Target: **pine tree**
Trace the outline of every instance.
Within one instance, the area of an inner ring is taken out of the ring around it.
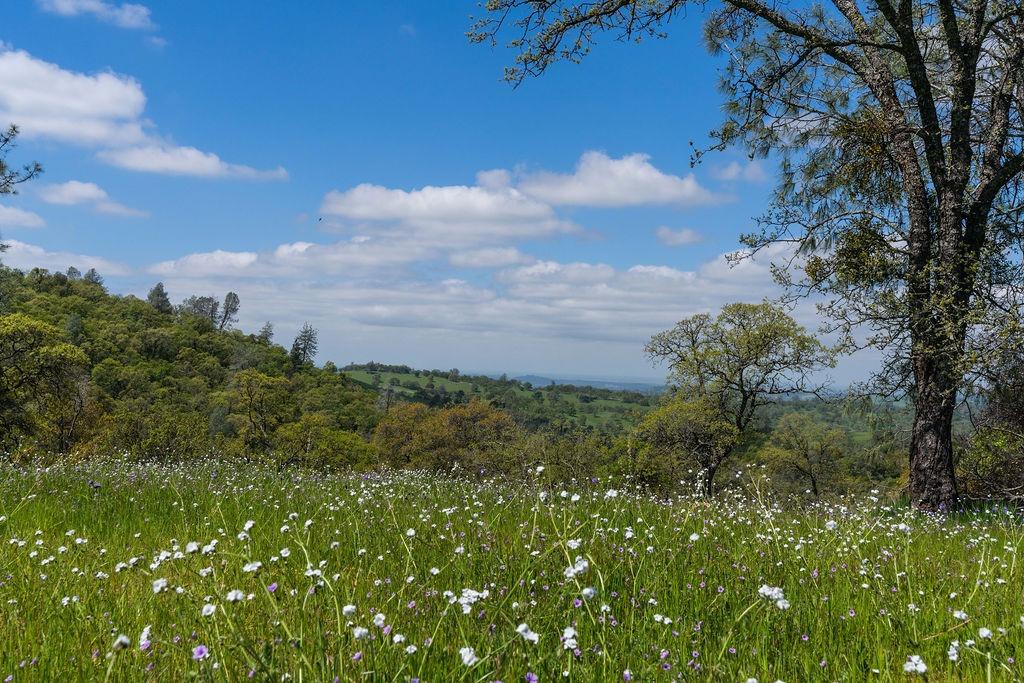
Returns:
[[[19,169],[10,167],[6,160],[7,154],[15,145],[15,141],[19,132],[17,126],[12,125],[5,131],[0,131],[0,195],[8,195],[17,194],[17,185],[32,179],[42,173],[42,168],[38,162],[32,162]],[[0,241],[0,254],[8,250],[8,245]]]
[[[148,303],[161,313],[169,314],[173,312],[173,307],[162,282],[157,282],[149,292],[147,298]]]
[[[237,294],[233,292],[228,292],[223,301],[218,328],[222,330],[228,327],[238,320],[237,315],[240,309],[240,300]]]
[[[305,323],[293,342],[290,354],[290,358],[295,369],[300,368],[312,362],[318,350],[318,331],[308,323]]]
[[[256,337],[259,341],[265,344],[269,344],[272,342],[274,334],[274,329],[273,325],[270,321],[266,321],[257,334]]]

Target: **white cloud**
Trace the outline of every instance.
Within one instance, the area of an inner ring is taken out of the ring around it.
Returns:
[[[133,3],[127,3],[117,4],[100,0],[37,0],[38,6],[44,11],[68,17],[83,15],[91,15],[104,22],[112,24],[121,28],[141,30],[152,30],[157,27],[152,21],[150,9],[144,5]]]
[[[85,203],[94,203],[108,199],[107,193],[96,184],[73,180],[61,184],[45,185],[38,189],[41,198],[48,203],[64,205],[73,205]]]
[[[467,265],[472,246],[499,248],[514,240],[581,231],[579,227],[557,215],[555,207],[561,205],[612,207],[636,205],[663,205],[688,206],[725,200],[699,185],[692,173],[683,178],[662,172],[651,164],[647,155],[635,154],[614,159],[601,152],[587,151],[580,157],[574,173],[568,175],[546,172],[518,175],[504,168],[478,171],[475,185],[426,186],[409,190],[364,183],[343,191],[333,190],[325,195],[320,209],[332,230],[354,225],[380,236],[416,236],[437,246],[465,252],[451,255],[452,264]],[[658,234],[662,240],[675,245],[696,242],[699,236],[691,230],[674,232],[662,227]],[[497,260],[496,266],[517,263],[520,256],[492,251],[475,255],[480,262]]]
[[[145,107],[146,98],[139,83],[130,77],[108,72],[89,75],[65,70],[54,64],[37,59],[24,51],[6,50],[0,47],[0,120],[18,123],[26,137],[42,137],[83,145],[117,145],[137,143],[145,138],[141,116]]]
[[[271,319],[284,339],[308,320],[321,331],[321,360],[402,362],[421,367],[458,367],[490,371],[541,370],[612,375],[655,375],[641,348],[651,335],[670,327],[681,318],[702,312],[716,312],[723,304],[736,301],[756,302],[778,293],[768,263],[788,256],[785,245],[769,249],[755,259],[730,268],[725,253],[691,270],[641,263],[625,269],[599,263],[541,261],[500,271],[492,281],[467,281],[439,276],[437,280],[424,280],[422,270],[401,268],[402,264],[422,260],[424,254],[409,252],[416,244],[377,244],[378,254],[357,251],[376,242],[372,238],[325,245],[295,242],[264,253],[210,253],[202,259],[188,257],[151,269],[177,298],[196,292],[236,291],[242,298],[242,329],[252,329]],[[794,313],[803,324],[813,330],[818,322],[811,302]],[[859,366],[845,372],[856,377]]]
[[[45,226],[45,221],[36,213],[14,207],[0,205],[0,228],[38,228]]]
[[[378,272],[391,273],[396,268],[418,261],[437,257],[440,252],[413,240],[394,242],[358,236],[349,240],[326,245],[303,242],[282,244],[272,251],[259,253],[246,251],[236,252],[221,250],[192,254],[178,259],[157,263],[147,270],[154,274],[168,276],[193,277],[310,278],[343,275],[352,276]]]
[[[766,262],[753,261],[729,270],[723,255],[694,270],[682,270],[662,265],[639,264],[622,270],[603,263],[541,261],[500,271],[491,284],[473,284],[459,279],[423,280],[421,274],[400,267],[438,253],[415,249],[413,243],[384,243],[371,239],[320,245],[303,242],[287,244],[265,253],[218,251],[192,255],[150,267],[149,272],[187,292],[230,288],[249,300],[254,319],[276,319],[288,324],[308,319],[346,336],[352,326],[362,327],[367,336],[395,328],[415,329],[417,336],[433,329],[460,340],[480,339],[488,335],[511,335],[522,342],[532,339],[628,342],[639,348],[648,337],[686,315],[713,310],[730,301],[756,301],[776,291]]]
[[[61,251],[49,251],[39,246],[28,244],[15,240],[6,240],[9,248],[2,256],[3,263],[8,266],[25,270],[37,267],[43,268],[53,271],[64,271],[71,265],[83,271],[94,268],[105,276],[121,276],[131,274],[131,269],[124,265],[104,258]]]
[[[573,174],[561,174],[549,172],[539,172],[527,175],[521,179],[518,186],[524,193],[553,205],[571,205],[605,207],[648,205],[669,205],[690,206],[713,203],[721,199],[700,185],[692,173],[682,177],[664,173],[651,164],[647,154],[633,154],[614,159],[599,151],[587,151],[580,157]]]
[[[288,176],[283,167],[265,171],[223,161],[215,154],[186,146],[177,146],[158,139],[151,131],[153,124],[143,117],[147,99],[140,84],[133,78],[108,71],[88,74],[66,70],[55,64],[38,59],[23,50],[13,50],[0,44],[0,121],[18,123],[26,138],[42,138],[99,149],[99,158],[120,167],[140,171],[202,177],[230,177],[246,179],[283,179]]]
[[[492,190],[498,190],[510,187],[512,182],[511,173],[505,169],[492,169],[478,172],[476,178],[478,186]]]
[[[259,255],[254,252],[233,252],[221,250],[210,252],[191,254],[176,260],[161,262],[149,268],[149,272],[160,275],[179,275],[206,276],[220,274],[236,273],[241,270],[245,270],[257,262]]]
[[[449,262],[453,265],[459,267],[482,268],[489,268],[504,267],[532,262],[534,259],[513,247],[495,247],[455,252],[449,255]]]
[[[396,220],[420,223],[451,221],[466,223],[543,220],[552,216],[552,210],[546,205],[532,200],[513,190],[465,186],[428,186],[412,191],[392,189],[370,184],[362,184],[344,192],[334,191],[328,194],[322,206],[322,212],[351,219],[383,221]]]
[[[101,151],[98,156],[103,160],[113,165],[130,170],[153,173],[211,178],[225,178],[229,177],[258,180],[283,180],[288,178],[287,171],[281,167],[271,170],[258,170],[249,166],[227,163],[215,154],[188,147],[149,144],[141,146]]]
[[[719,167],[713,170],[712,174],[716,179],[724,181],[734,181],[741,180],[749,182],[762,182],[768,179],[768,174],[764,169],[760,161],[755,159],[744,164],[734,161],[724,166]]]
[[[62,205],[76,205],[87,204],[92,206],[97,212],[128,217],[143,217],[148,215],[146,212],[131,208],[110,199],[107,192],[94,183],[73,180],[63,183],[42,186],[39,190],[39,194],[42,200],[48,203]]]
[[[668,246],[684,246],[694,244],[699,242],[703,239],[701,234],[691,229],[687,229],[673,230],[665,226],[661,226],[656,229],[655,233],[660,242]]]
[[[368,224],[368,229],[379,234],[410,237],[415,236],[438,246],[467,246],[486,243],[494,244],[513,239],[545,236],[578,230],[572,223],[559,219],[550,206],[526,196],[516,189],[493,184],[494,176],[485,176],[488,185],[429,186],[409,191],[368,184],[362,184],[345,191],[331,191],[324,198],[320,211],[326,215]]]

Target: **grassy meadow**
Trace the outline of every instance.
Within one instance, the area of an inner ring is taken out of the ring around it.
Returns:
[[[940,520],[870,497],[786,511],[763,499],[751,483],[712,503],[688,497],[659,501],[634,492],[623,481],[589,480],[574,486],[548,485],[541,471],[527,484],[472,481],[422,473],[325,476],[225,463],[162,466],[113,461],[38,469],[5,468],[0,486],[0,639],[0,680],[380,680],[385,681],[756,680],[1010,680],[1020,677],[1017,660],[1024,650],[1024,573],[1017,559],[1023,536],[1018,513],[995,509]]]

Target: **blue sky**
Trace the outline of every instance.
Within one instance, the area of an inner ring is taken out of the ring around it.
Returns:
[[[774,292],[765,260],[730,270],[722,260],[767,204],[773,169],[768,161],[750,163],[739,150],[714,154],[691,170],[690,141],[702,145],[720,117],[716,62],[702,48],[699,10],[672,25],[670,39],[625,46],[609,38],[581,65],[562,65],[514,90],[500,79],[512,52],[468,43],[465,37],[476,2],[301,3],[173,1],[126,5],[112,0],[12,0],[0,31],[0,123],[15,122],[24,130],[15,160],[39,159],[46,175],[0,203],[0,230],[13,247],[4,260],[18,267],[97,266],[114,292],[142,294],[161,279],[175,298],[234,290],[241,296],[243,330],[273,320],[284,344],[306,319],[321,330],[321,360],[405,362],[416,366],[637,378],[662,376],[641,354],[645,339],[678,319],[735,300],[756,301]],[[801,312],[803,323],[815,325],[810,308]]]

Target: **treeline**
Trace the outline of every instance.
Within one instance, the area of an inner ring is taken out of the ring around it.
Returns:
[[[905,485],[911,404],[817,398],[795,384],[778,384],[766,367],[791,373],[793,364],[827,361],[825,349],[771,305],[730,305],[717,320],[701,315],[651,340],[649,354],[668,349],[674,389],[660,397],[566,385],[539,387],[515,380],[380,364],[316,367],[317,332],[306,324],[287,349],[276,343],[270,322],[251,335],[234,328],[242,303],[237,296],[189,296],[175,306],[160,283],[143,299],[108,294],[99,273],[18,271],[0,267],[0,451],[12,459],[125,453],[138,458],[169,460],[209,457],[269,458],[282,466],[299,464],[326,469],[421,468],[479,476],[521,476],[542,467],[549,481],[623,474],[661,494],[693,488],[708,494],[736,480],[734,473],[756,464],[780,493],[811,497],[874,489],[900,491]],[[993,393],[967,404],[958,419],[958,471],[967,495],[1013,497],[1024,487],[1024,372],[1010,360]],[[616,428],[587,425],[583,412],[601,401],[621,410]],[[773,354],[768,365],[750,349],[784,350],[788,347],[800,350],[786,364]],[[681,338],[696,346],[685,350]]]
[[[233,292],[222,298],[193,295],[174,307],[162,285],[156,285],[145,300],[108,294],[99,273],[53,273],[38,269],[23,273],[2,267],[0,283],[0,449],[16,458],[48,453],[86,456],[97,453],[125,452],[140,457],[165,458],[202,457],[211,453],[240,455],[267,454],[289,460],[298,457],[339,465],[374,464],[369,440],[378,418],[377,395],[344,376],[329,364],[320,369],[313,365],[317,342],[315,329],[306,325],[288,350],[274,342],[270,323],[254,335],[233,328],[241,303]]]
[[[482,400],[509,413],[519,425],[528,429],[569,433],[579,430],[611,434],[621,433],[640,416],[657,404],[657,398],[640,392],[553,383],[541,386],[502,375],[497,377],[461,373],[458,369],[442,370],[419,370],[406,365],[393,365],[372,362],[346,365],[342,370],[382,393],[386,400],[412,401],[436,408],[464,405],[473,400]]]
[[[271,323],[251,335],[234,328],[242,303],[237,296],[189,296],[176,305],[159,282],[144,299],[108,294],[99,273],[53,273],[38,269],[25,272],[0,269],[0,372],[0,449],[17,459],[57,453],[77,457],[124,452],[139,458],[184,459],[214,455],[270,458],[283,465],[298,463],[325,468],[411,467],[515,476],[542,465],[550,477],[579,478],[607,474],[626,474],[654,489],[666,492],[695,482],[707,469],[698,446],[710,433],[729,438],[706,410],[679,409],[686,397],[680,391],[660,399],[632,392],[561,385],[538,387],[517,380],[373,363],[335,368],[330,362],[316,368],[317,332],[307,324],[287,349],[275,343]],[[896,419],[871,421],[883,412],[869,411],[868,418],[847,416],[835,405],[816,400],[796,400],[766,407],[718,467],[768,461],[779,488],[818,494],[897,484],[903,469]],[[618,428],[600,429],[585,424],[582,411],[603,400],[623,410]],[[369,372],[370,382],[359,383],[347,375]]]

